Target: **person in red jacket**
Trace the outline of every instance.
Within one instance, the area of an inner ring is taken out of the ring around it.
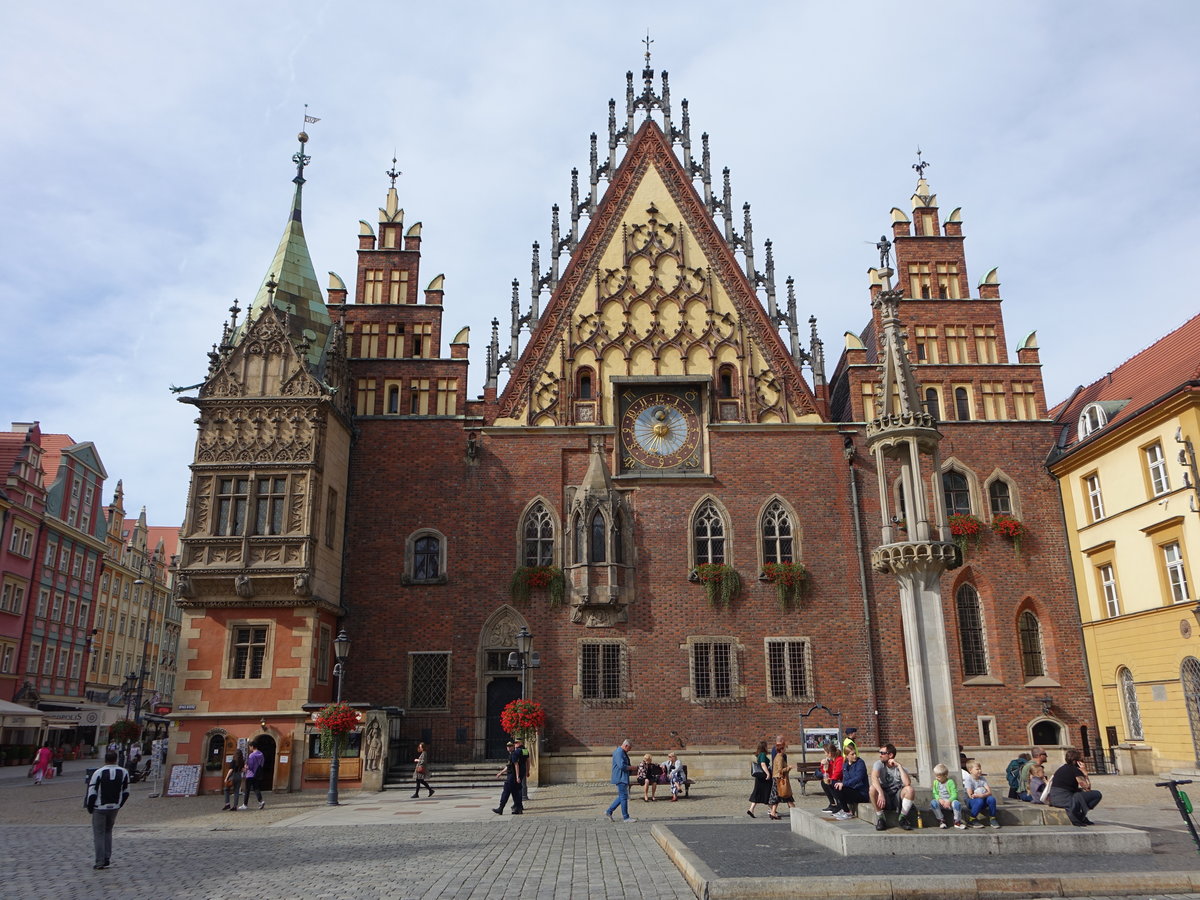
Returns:
[[[834,788],[834,784],[842,780],[844,758],[836,742],[829,741],[822,746],[826,757],[820,762],[821,786],[830,803],[821,811],[833,812],[841,808],[841,803]]]

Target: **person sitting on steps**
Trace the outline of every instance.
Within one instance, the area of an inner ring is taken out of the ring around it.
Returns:
[[[934,781],[931,786],[931,809],[939,824],[939,829],[945,829],[949,827],[945,817],[947,810],[952,813],[954,828],[961,830],[967,828],[962,818],[962,804],[958,797],[957,787],[955,783],[949,776],[949,770],[945,764],[937,764],[933,770]]]
[[[909,774],[896,759],[895,746],[889,743],[879,749],[880,759],[872,766],[870,781],[870,798],[876,810],[875,830],[881,831],[887,828],[884,812],[893,810],[898,812],[901,827],[905,830],[912,830],[915,810],[914,800],[915,794]]]

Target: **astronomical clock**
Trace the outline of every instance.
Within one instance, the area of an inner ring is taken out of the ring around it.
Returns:
[[[699,474],[703,472],[702,386],[698,384],[672,385],[657,384],[640,386],[629,384],[618,386],[620,472],[627,474],[651,473],[672,474]]]

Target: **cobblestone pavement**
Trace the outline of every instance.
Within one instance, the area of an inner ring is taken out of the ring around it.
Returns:
[[[836,859],[801,850],[784,824],[744,816],[747,785],[740,781],[700,783],[689,801],[643,803],[637,794],[629,806],[637,824],[609,824],[601,814],[613,795],[610,784],[563,785],[535,789],[525,817],[496,817],[490,810],[500,791],[440,789],[432,799],[411,800],[407,792],[343,793],[343,806],[327,807],[323,792],[267,795],[267,809],[227,814],[216,796],[150,799],[151,786],[137,784],[114,833],[114,864],[110,870],[92,871],[90,823],[82,807],[84,764],[69,763],[64,777],[34,788],[16,767],[0,769],[0,898],[242,898],[492,898],[691,898],[691,889],[648,832],[651,824],[666,824],[719,874],[783,874],[781,859],[818,878],[831,879],[827,896],[836,899]],[[1096,820],[1147,827],[1155,844],[1153,868],[1196,869],[1198,857],[1164,791],[1153,787],[1153,778],[1096,778],[1106,797]],[[914,858],[890,866],[910,865],[913,875],[942,870],[942,861]],[[872,858],[857,865],[859,874],[869,874],[885,858]],[[798,797],[799,805],[817,809],[819,798]],[[1200,900],[1200,894],[1158,895],[1153,900],[1181,897]]]

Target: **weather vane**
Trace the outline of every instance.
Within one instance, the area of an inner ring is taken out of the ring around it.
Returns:
[[[646,36],[643,42],[646,47],[645,54],[646,66],[649,67],[651,58],[651,52],[650,45],[654,42],[652,38],[651,40],[649,27],[647,30]]]
[[[303,127],[301,131],[298,135],[300,146],[299,150],[293,155],[292,160],[297,166],[297,175],[292,181],[298,185],[302,185],[305,181],[303,174],[303,168],[309,164],[311,157],[304,153],[304,146],[308,140],[308,136]],[[304,121],[305,125],[320,122],[319,118],[308,115],[308,105],[305,103],[305,108]]]
[[[394,155],[391,161],[393,166],[385,174],[391,179],[391,188],[395,188],[396,179],[403,174],[402,171],[396,170],[397,157]]]
[[[917,152],[918,162],[912,165],[912,167],[918,174],[919,179],[924,179],[924,170],[931,165],[930,163],[921,159],[922,151],[918,145]]]

